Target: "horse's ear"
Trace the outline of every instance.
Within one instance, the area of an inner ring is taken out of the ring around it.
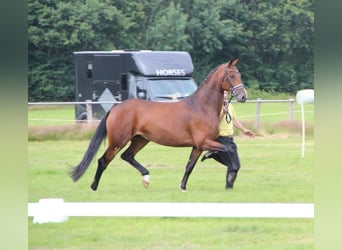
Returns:
[[[230,60],[228,63],[228,67],[234,66],[238,66],[236,65],[238,64],[240,59],[238,58],[237,58]]]

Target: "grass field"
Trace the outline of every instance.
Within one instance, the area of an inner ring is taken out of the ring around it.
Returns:
[[[301,119],[300,106],[295,104],[294,123],[288,123],[289,113],[289,103],[262,103],[260,120],[261,127],[256,138],[250,139],[243,136],[236,136],[242,166],[234,190],[224,190],[226,168],[212,160],[198,162],[188,182],[188,192],[182,193],[178,189],[191,148],[173,148],[161,146],[151,143],[136,156],[137,160],[147,167],[151,174],[151,185],[146,189],[142,187],[140,174],[117,156],[103,174],[98,192],[94,193],[90,190],[90,185],[96,169],[95,160],[83,177],[74,184],[68,176],[69,165],[76,165],[84,154],[93,130],[86,124],[69,129],[75,124],[73,106],[28,107],[29,138],[28,145],[28,202],[37,202],[43,198],[62,198],[67,202],[99,202],[103,201],[116,202],[255,202],[266,202],[313,203],[314,141],[313,133],[314,105],[305,105],[305,118],[307,122],[307,134],[305,150],[305,157],[301,159],[301,131],[298,125]],[[207,218],[167,218],[71,217],[67,222],[59,223],[33,224],[32,218],[28,218],[28,249],[42,250],[53,249],[188,249],[314,249],[313,231],[314,227],[314,219]],[[235,110],[247,127],[255,129],[255,119],[256,103],[235,103]],[[105,148],[104,144],[96,157],[99,157]]]
[[[314,141],[312,136],[306,139],[305,158],[301,158],[301,140],[299,135],[282,135],[261,136],[251,139],[240,136],[236,137],[242,165],[234,190],[224,190],[226,168],[211,160],[198,163],[189,180],[187,193],[180,192],[178,188],[190,150],[189,148],[176,148],[164,147],[151,143],[137,155],[137,160],[149,168],[151,175],[151,185],[146,189],[142,187],[140,174],[129,165],[116,157],[103,175],[98,192],[94,193],[89,189],[96,167],[95,161],[78,183],[73,183],[67,174],[69,165],[78,164],[88,144],[88,140],[28,141],[28,202],[36,202],[42,198],[62,198],[66,201],[105,201],[118,202],[131,201],[152,202],[156,201],[183,202],[302,202],[313,203]],[[313,249],[314,243],[313,232],[314,226],[313,219],[257,219],[229,218],[223,219],[211,218],[95,218],[70,217],[68,221],[62,223],[32,224],[32,218],[28,218],[29,249]],[[98,155],[102,154],[103,146]]]
[[[313,220],[294,219],[218,219],[158,218],[87,218],[73,218],[62,224],[49,224],[33,225],[29,222],[29,249],[46,250],[50,249],[87,250],[99,249],[104,250],[123,249],[132,250],[148,249],[157,250],[172,250],[176,249],[191,250],[223,250],[227,249],[238,250],[295,250],[314,249],[313,242]]]

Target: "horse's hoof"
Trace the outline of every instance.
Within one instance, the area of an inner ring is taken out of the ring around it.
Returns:
[[[181,187],[182,186],[179,186],[179,190],[182,192],[187,192],[187,190],[186,189]]]
[[[96,184],[92,184],[91,186],[91,190],[94,192],[98,191],[97,190],[97,185]]]
[[[144,175],[143,178],[142,182],[144,187],[147,188],[149,186],[150,180],[150,176],[148,175]]]
[[[142,179],[142,183],[145,188],[147,188],[149,186],[149,182],[147,182],[143,180]]]

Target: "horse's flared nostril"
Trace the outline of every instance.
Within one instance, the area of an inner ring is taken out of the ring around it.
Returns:
[[[240,102],[245,102],[247,99],[248,98],[244,95],[240,98]]]

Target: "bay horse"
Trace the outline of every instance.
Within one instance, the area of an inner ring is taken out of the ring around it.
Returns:
[[[93,191],[97,190],[102,173],[117,154],[130,141],[128,148],[121,154],[121,158],[129,163],[140,172],[143,177],[143,184],[146,188],[150,182],[149,171],[135,160],[135,155],[151,141],[164,146],[181,147],[192,147],[188,162],[185,167],[185,172],[180,185],[180,190],[185,192],[188,179],[198,159],[203,151],[210,150],[226,151],[230,149],[215,140],[218,135],[219,115],[222,107],[224,91],[228,91],[240,102],[245,102],[247,98],[247,92],[241,80],[241,76],[237,68],[238,58],[220,65],[210,72],[206,78],[194,93],[177,102],[157,102],[139,99],[128,99],[117,105],[113,106],[101,120],[80,163],[71,170],[70,175],[73,181],[77,181],[86,171],[97,152],[102,141],[107,137],[108,145],[104,153],[98,160],[98,166],[91,187]]]

